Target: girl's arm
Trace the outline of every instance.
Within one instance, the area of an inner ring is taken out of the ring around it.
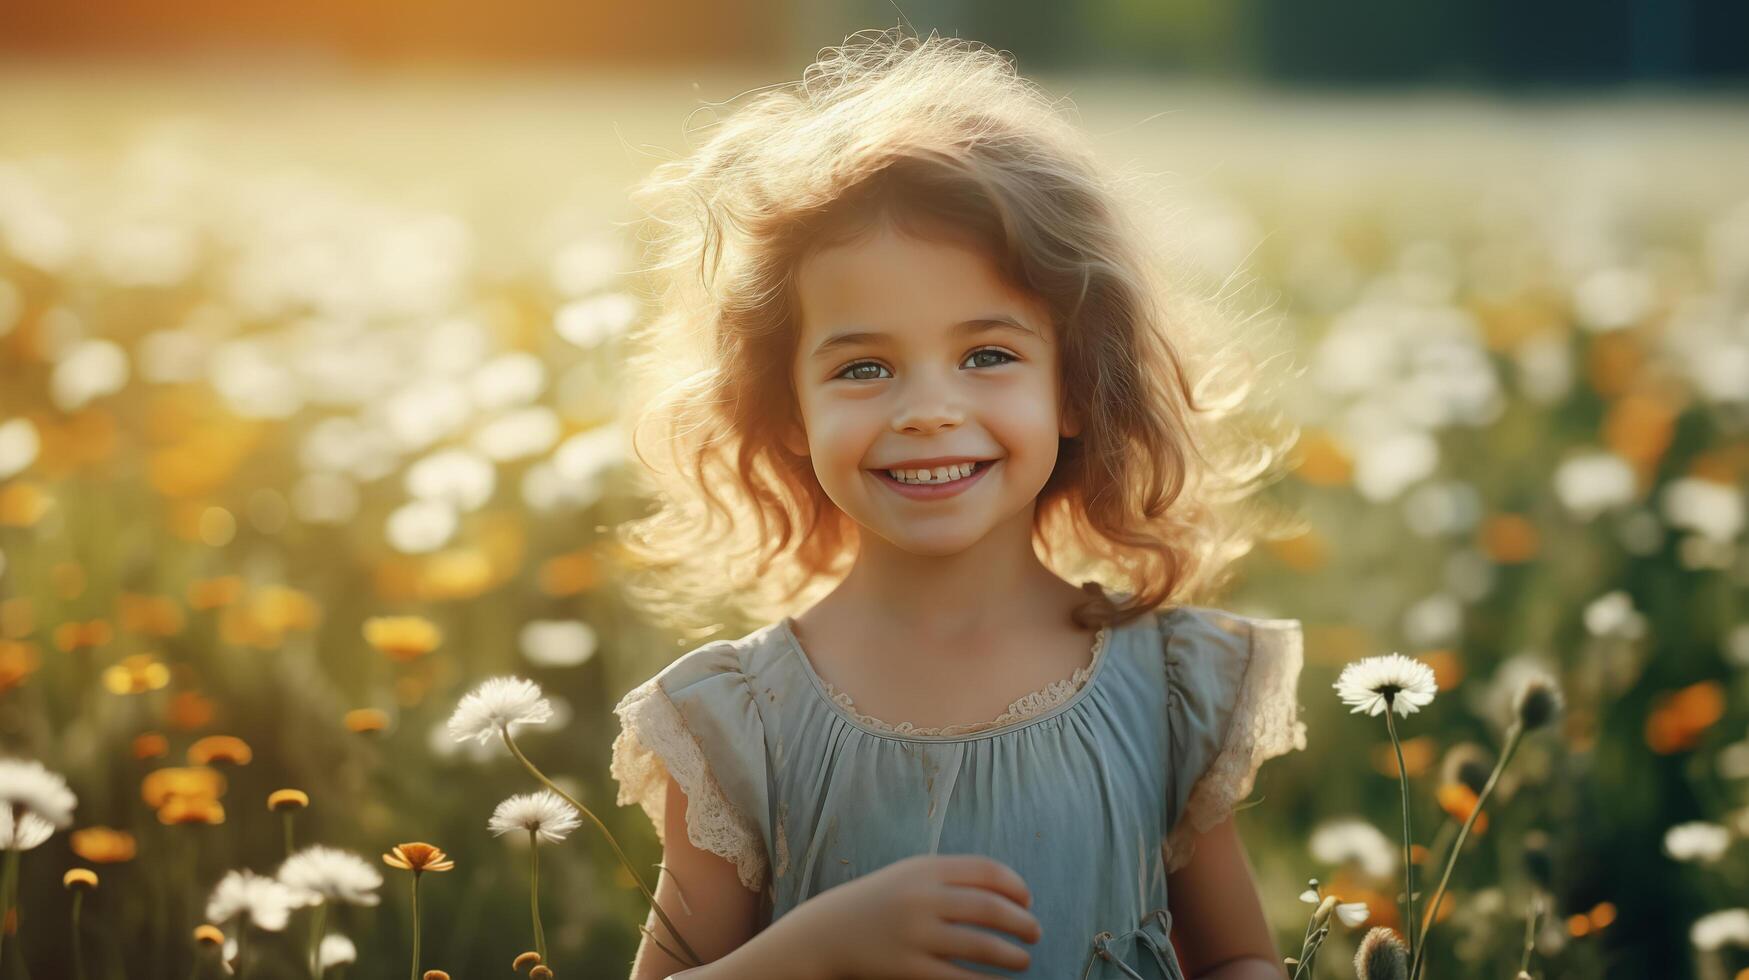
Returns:
[[[667,785],[664,818],[664,866],[655,889],[656,898],[695,951],[706,963],[718,960],[745,944],[755,933],[760,895],[742,885],[735,864],[713,853],[699,849],[689,841],[686,822],[687,804],[685,793],[670,774]],[[644,936],[634,961],[631,980],[661,980],[686,968]],[[652,909],[647,918],[645,927],[667,947],[680,949]],[[684,900],[678,882],[685,884]]]
[[[1266,920],[1246,853],[1230,815],[1196,839],[1190,860],[1168,878],[1169,904],[1173,919],[1172,942],[1185,973],[1192,978],[1219,978],[1223,980],[1283,980],[1288,976]]]

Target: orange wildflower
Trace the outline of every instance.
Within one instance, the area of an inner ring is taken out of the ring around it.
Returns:
[[[1645,740],[1653,751],[1660,754],[1671,754],[1693,748],[1704,732],[1721,718],[1724,708],[1724,695],[1718,681],[1708,680],[1656,697],[1645,724]]]
[[[1534,524],[1521,514],[1504,513],[1492,515],[1485,519],[1479,532],[1481,549],[1492,560],[1501,564],[1520,564],[1533,560],[1541,549],[1541,536]]]
[[[428,871],[437,872],[452,870],[455,863],[440,849],[427,843],[419,842],[411,842],[393,846],[391,853],[383,854],[382,858],[389,866],[413,872],[417,874]]]
[[[1447,783],[1440,786],[1437,791],[1438,804],[1452,819],[1460,823],[1467,820],[1479,801],[1478,795],[1467,786],[1461,783]],[[1484,811],[1477,815],[1470,832],[1476,835],[1481,835],[1487,830],[1488,814]]]
[[[34,644],[21,641],[0,640],[0,694],[22,685],[40,666],[40,656]]]
[[[200,824],[215,825],[224,823],[225,813],[222,804],[213,799],[197,799],[174,797],[158,810],[158,819],[166,825],[183,824]]]
[[[371,708],[349,710],[344,717],[344,724],[352,732],[362,734],[376,733],[385,730],[389,722],[387,714],[380,710]]]
[[[243,580],[234,574],[206,579],[198,580],[190,584],[187,591],[188,602],[191,607],[198,610],[206,610],[234,604],[243,595]]]
[[[99,864],[123,863],[136,857],[137,850],[134,836],[128,832],[101,826],[94,826],[73,831],[70,837],[70,844],[75,854],[87,861]]]
[[[442,636],[440,630],[428,620],[417,616],[372,617],[363,624],[364,637],[371,646],[397,662],[407,663],[427,654],[441,643]]]
[[[216,769],[204,767],[168,767],[155,770],[147,774],[142,781],[142,799],[148,805],[158,810],[174,799],[196,800],[215,800],[225,792],[227,785],[224,775]]]
[[[60,624],[54,631],[54,641],[58,650],[68,652],[107,645],[113,639],[113,631],[108,621],[97,619],[83,623],[71,621]]]
[[[168,741],[162,734],[155,732],[147,732],[134,737],[132,744],[132,752],[135,759],[144,760],[163,757],[168,754]]]
[[[77,888],[94,889],[98,887],[98,877],[93,870],[85,868],[75,868],[67,870],[63,876],[63,886],[69,889]]]
[[[191,765],[204,766],[217,762],[230,763],[236,765],[247,765],[252,759],[252,750],[246,742],[234,736],[222,735],[214,735],[199,739],[188,748],[187,757]]]
[[[267,801],[268,810],[273,811],[308,808],[309,803],[309,796],[301,790],[287,788],[277,790],[269,794]]]
[[[118,619],[123,630],[153,637],[168,637],[180,633],[184,626],[184,615],[176,600],[168,596],[144,595],[122,593],[117,600]]]
[[[170,669],[153,654],[136,654],[123,658],[120,662],[105,669],[102,675],[102,681],[106,690],[118,695],[141,694],[167,686],[171,678]]]
[[[213,701],[196,692],[184,690],[173,697],[167,708],[167,717],[171,727],[181,731],[188,731],[203,727],[211,722],[215,713],[216,707]]]

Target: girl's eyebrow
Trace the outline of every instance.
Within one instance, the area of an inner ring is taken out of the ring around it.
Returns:
[[[1008,314],[997,313],[963,321],[949,329],[956,334],[971,334],[989,330],[1005,330],[1022,333],[1043,340],[1042,336],[1034,329]],[[811,353],[810,358],[819,358],[840,348],[891,339],[891,334],[869,331],[851,331],[830,335],[819,343]]]

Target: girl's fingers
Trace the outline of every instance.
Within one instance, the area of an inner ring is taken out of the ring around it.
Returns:
[[[938,858],[942,865],[942,879],[945,883],[982,888],[1005,895],[1023,908],[1029,908],[1031,904],[1031,893],[1022,877],[1011,868],[996,860],[978,855],[958,855]]]
[[[960,886],[947,886],[941,908],[941,916],[945,921],[971,923],[990,927],[1009,933],[1026,942],[1035,943],[1041,938],[1042,928],[1035,916],[1001,894],[979,888]]]
[[[1011,970],[1025,970],[1031,963],[1030,953],[1022,947],[993,935],[962,926],[943,925],[929,946],[932,952],[945,959],[958,959],[987,964]]]

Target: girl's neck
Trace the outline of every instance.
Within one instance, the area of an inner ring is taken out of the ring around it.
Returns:
[[[837,605],[849,620],[875,624],[921,638],[949,639],[987,635],[994,630],[1012,629],[1018,621],[1033,619],[1039,609],[1060,605],[1078,591],[1044,566],[1033,549],[1030,510],[995,528],[969,548],[949,555],[915,554],[864,531],[852,570],[821,604]]]

